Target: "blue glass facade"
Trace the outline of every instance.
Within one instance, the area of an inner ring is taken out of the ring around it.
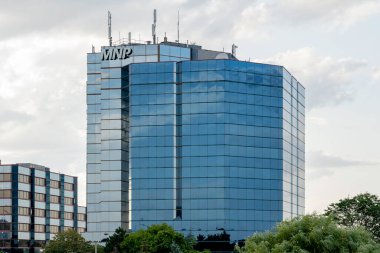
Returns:
[[[100,137],[97,141],[102,155],[98,167],[100,176],[98,180],[101,187],[108,178],[112,185],[120,185],[109,192],[102,187],[97,190],[101,199],[95,200],[95,192],[88,192],[88,230],[94,237],[96,233],[112,232],[118,223],[129,229],[136,230],[157,223],[167,223],[185,234],[214,234],[223,229],[230,233],[233,240],[242,239],[256,231],[268,230],[281,220],[304,214],[304,88],[281,66],[244,62],[229,58],[220,59],[209,54],[202,58],[203,50],[163,45],[158,45],[157,60],[151,62],[146,58],[140,61],[133,57],[123,64],[123,60],[101,62],[99,53],[90,54],[89,59],[98,57],[98,75],[98,81],[101,85],[99,128],[89,126],[89,140],[96,140],[91,131],[96,128]],[[104,75],[109,71],[115,71],[115,78],[122,79],[122,91],[113,96],[114,103],[118,105],[118,119],[124,120],[124,124],[117,123],[112,129],[112,134],[104,129],[104,110],[108,109],[103,96],[103,86],[107,79]],[[106,219],[97,219],[101,213],[94,211],[108,201],[101,194],[107,194],[107,199],[114,199],[111,194],[119,196],[121,191],[122,197],[114,203],[125,203],[125,207],[114,209],[118,221],[106,228],[91,229],[91,223],[107,222],[113,214],[106,210],[103,214]],[[104,163],[103,148],[111,135],[118,141],[113,154],[117,164]],[[93,187],[91,169],[94,159],[88,158],[88,186]],[[109,179],[113,173],[101,174],[112,167],[115,176]],[[111,69],[107,69],[112,64],[122,64]],[[162,52],[173,55],[163,57]],[[88,119],[92,123],[92,113]]]

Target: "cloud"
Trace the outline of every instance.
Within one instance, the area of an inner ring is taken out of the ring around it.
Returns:
[[[314,49],[310,48],[302,48],[297,50],[290,50],[276,55],[267,59],[259,60],[264,62],[277,64],[285,66],[306,88],[306,101],[308,110],[318,107],[340,104],[345,101],[353,99],[353,94],[359,83],[354,82],[353,79],[356,73],[367,66],[367,62],[364,60],[360,60],[349,58],[335,58],[328,56],[321,56],[316,53]]]
[[[338,28],[346,29],[354,24],[363,20],[373,15],[380,13],[380,2],[375,0],[361,0],[363,1],[349,0],[344,1],[338,0],[310,0],[306,1],[298,0],[283,0],[281,1],[254,1],[241,12],[240,18],[235,28],[242,34],[248,33],[253,35],[256,33],[255,28],[270,25],[276,26],[280,25],[301,26],[312,24],[326,28],[330,30]]]
[[[306,159],[307,163],[306,165],[308,174],[310,179],[315,180],[319,178],[333,175],[337,169],[347,168],[348,169],[354,167],[362,167],[360,168],[376,165],[380,164],[375,162],[369,161],[363,161],[347,159],[342,157],[330,154],[320,151],[310,151],[306,152],[306,156],[307,155]]]
[[[374,67],[373,70],[373,78],[376,80],[380,80],[380,67]]]
[[[0,74],[0,105],[0,131],[0,159],[7,163],[30,162],[45,165],[55,171],[71,175],[75,175],[85,171],[86,102],[85,98],[86,60],[85,55],[87,44],[82,37],[67,37],[61,36],[44,38],[39,36],[29,35],[24,38],[28,43],[15,39],[0,42]],[[81,191],[85,192],[85,185],[80,185]]]

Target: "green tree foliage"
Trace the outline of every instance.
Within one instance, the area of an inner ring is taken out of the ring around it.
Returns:
[[[327,215],[332,215],[337,223],[349,227],[362,227],[372,234],[377,241],[380,241],[380,200],[377,196],[366,193],[364,194],[360,194],[354,197],[350,198],[346,198],[341,200],[337,203],[330,204],[325,213]]]
[[[285,221],[279,224],[273,232],[261,233],[255,234],[247,239],[245,244],[242,248],[236,247],[237,252],[244,253],[282,253],[286,252],[303,253],[335,253],[339,252],[356,253],[363,253],[380,252],[380,245],[373,240],[368,232],[359,228],[347,228],[338,226],[331,217],[312,215],[308,215],[288,221]]]
[[[79,233],[74,230],[71,229],[66,231],[56,234],[53,240],[49,241],[45,248],[45,253],[74,253],[72,252],[81,253],[86,253],[91,252],[93,251],[93,247],[87,242],[85,240]]]
[[[127,231],[120,227],[115,230],[115,233],[106,239],[106,242],[104,250],[105,253],[117,252],[121,252],[120,244],[122,243],[127,235]]]
[[[121,251],[129,253],[145,252],[154,253],[167,253],[171,252],[182,253],[192,253],[197,251],[193,250],[194,239],[185,238],[182,234],[175,231],[171,227],[166,224],[151,225],[147,230],[141,230],[131,233],[127,236],[121,244]]]

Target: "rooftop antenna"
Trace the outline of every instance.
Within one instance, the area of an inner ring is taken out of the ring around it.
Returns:
[[[152,32],[153,42],[153,44],[156,44],[156,25],[157,17],[157,13],[156,9],[154,9],[153,16]]]
[[[131,36],[131,32],[129,32],[128,35],[128,43],[131,44],[131,39],[132,41]]]
[[[237,45],[233,44],[232,47],[232,54],[235,58],[236,56],[236,49],[239,47]]]
[[[93,44],[92,47],[92,53],[95,53],[95,48]],[[0,164],[1,164],[1,163],[0,162]]]
[[[179,11],[178,9],[178,13],[177,26],[177,41],[179,44],[179,29],[180,21],[179,23],[180,16],[179,15]]]
[[[112,42],[111,29],[111,13],[112,12],[108,11],[108,31],[109,45],[112,46]]]

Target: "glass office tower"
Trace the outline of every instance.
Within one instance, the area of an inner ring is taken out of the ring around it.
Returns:
[[[87,93],[88,115],[87,180],[88,240],[101,240],[120,226],[133,231],[157,223],[166,223],[186,234],[214,234],[224,230],[231,235],[232,240],[242,239],[256,231],[268,230],[281,220],[304,214],[304,145],[305,98],[303,86],[282,66],[239,61],[231,54],[203,49],[199,46],[165,42],[153,45],[127,44],[109,47],[102,47],[102,51],[88,54],[88,70]]]

